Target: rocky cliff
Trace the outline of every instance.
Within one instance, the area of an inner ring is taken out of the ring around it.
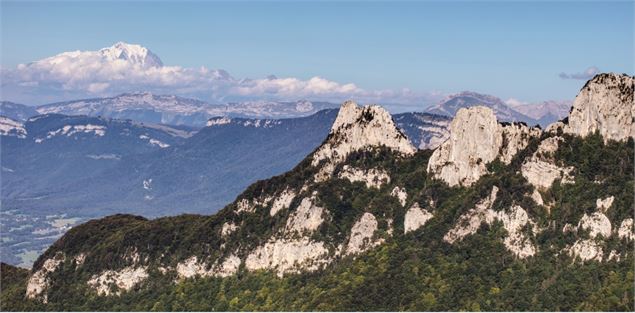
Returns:
[[[251,185],[229,205],[213,216],[184,215],[153,220],[121,214],[85,223],[71,230],[38,258],[29,277],[23,297],[53,306],[70,300],[97,304],[105,295],[113,303],[138,303],[141,308],[153,307],[163,299],[177,299],[186,289],[199,296],[204,288],[203,309],[364,309],[357,302],[369,304],[371,309],[386,309],[406,303],[405,309],[473,309],[475,302],[487,309],[515,309],[521,301],[534,310],[583,308],[588,298],[609,295],[616,298],[615,308],[631,309],[632,299],[621,300],[633,264],[633,191],[623,186],[633,186],[633,140],[607,142],[597,133],[583,137],[561,132],[544,132],[519,124],[500,124],[490,109],[479,107],[459,110],[450,127],[450,137],[436,151],[417,151],[399,131],[387,112],[376,106],[360,107],[351,102],[344,103],[326,141],[290,172]],[[516,292],[499,301],[499,293]],[[539,178],[545,167],[552,176]],[[612,277],[610,281],[598,280],[598,275]],[[280,306],[266,306],[282,298]],[[159,284],[166,292],[152,290]],[[229,308],[214,304],[230,302]],[[567,289],[571,284],[584,291]],[[231,307],[243,300],[244,306]]]
[[[540,130],[536,128],[530,128],[523,124],[502,124],[497,122],[494,112],[487,107],[477,106],[468,108],[460,108],[450,126],[450,138],[438,147],[432,155],[428,164],[428,171],[438,178],[452,186],[457,185],[469,186],[487,173],[486,165],[497,158],[507,164],[511,161],[515,154],[526,147],[530,138],[540,136]]]
[[[635,84],[635,78],[627,75],[621,75],[613,73],[599,74],[585,84],[575,99],[573,106],[568,118],[568,125],[564,128],[566,132],[584,137],[597,131],[607,140],[615,140],[620,141],[635,136],[635,130],[633,120],[635,116],[635,104],[634,100]]]

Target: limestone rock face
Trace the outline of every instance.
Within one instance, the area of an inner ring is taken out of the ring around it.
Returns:
[[[570,255],[583,261],[602,261],[604,254],[602,246],[602,241],[608,239],[612,232],[612,226],[610,221],[606,215],[599,211],[591,214],[584,214],[575,230],[579,231],[584,230],[588,231],[590,239],[578,239],[568,250]]]
[[[633,231],[633,218],[628,218],[624,220],[623,220],[618,230],[618,237],[621,239],[633,240],[635,239],[635,235]]]
[[[460,109],[450,125],[450,138],[438,147],[430,158],[427,169],[429,173],[433,173],[435,177],[445,181],[451,186],[459,185],[468,186],[475,182],[487,172],[486,164],[499,157],[503,163],[508,164],[518,151],[526,147],[531,137],[540,135],[540,130],[527,127],[523,124],[499,124],[493,111],[487,107],[477,106],[473,107]]]
[[[32,299],[36,298],[41,296],[44,303],[47,303],[47,294],[46,290],[50,283],[48,275],[56,270],[59,266],[65,259],[63,255],[59,254],[52,258],[46,260],[40,269],[32,274],[29,278],[27,284],[26,293],[26,297]]]
[[[408,195],[405,189],[406,188],[395,186],[391,192],[391,194],[392,196],[397,198],[402,207],[406,205],[406,203]]]
[[[287,233],[291,233],[293,232],[301,234],[305,232],[310,233],[318,229],[324,220],[323,215],[325,214],[325,210],[321,207],[314,205],[313,198],[304,198],[296,210],[288,219],[286,224],[285,231]]]
[[[635,88],[635,78],[624,74],[607,73],[597,75],[586,84],[581,90],[574,101],[572,110],[569,115],[568,124],[564,128],[565,132],[578,135],[584,137],[597,131],[602,135],[605,141],[612,140],[621,141],[635,136],[634,120],[635,114],[635,107],[633,95]]]
[[[475,207],[460,217],[455,226],[444,236],[444,240],[449,243],[453,243],[464,238],[469,235],[476,233],[483,223],[491,225],[496,221],[502,222],[507,235],[504,239],[503,243],[507,249],[519,258],[526,258],[535,255],[537,248],[526,236],[522,230],[527,226],[531,226],[532,232],[535,233],[539,232],[535,222],[531,220],[527,212],[521,206],[513,205],[508,211],[495,211],[490,209],[496,198],[498,188],[494,186],[490,196],[478,202]]]
[[[225,238],[226,237],[227,237],[236,230],[238,229],[238,226],[233,223],[227,222],[223,224],[221,231],[221,237]]]
[[[335,165],[341,162],[351,153],[360,149],[373,146],[384,146],[405,155],[411,155],[415,153],[416,149],[402,132],[396,126],[390,114],[381,107],[374,105],[359,107],[355,102],[347,101],[342,105],[326,141],[312,156],[312,165],[317,166],[322,160],[328,160],[315,180],[322,181],[330,177]]]
[[[489,222],[493,221],[493,217],[488,210],[492,205],[496,199],[497,195],[499,189],[495,186],[494,186],[489,197],[483,199],[476,204],[474,208],[470,209],[467,213],[461,216],[456,224],[444,237],[444,241],[451,243],[461,240],[468,235],[476,233],[482,222]]]
[[[273,239],[263,245],[258,247],[248,255],[245,261],[246,268],[251,271],[265,269],[275,270],[280,277],[287,273],[296,273],[300,271],[313,271],[318,269],[323,265],[329,263],[331,260],[328,255],[328,250],[322,242],[312,241],[306,237],[295,239]]]
[[[573,182],[573,178],[570,173],[573,171],[573,168],[561,168],[554,164],[554,161],[551,155],[557,151],[559,143],[564,139],[560,137],[549,137],[541,142],[536,152],[521,165],[521,173],[535,188],[546,189],[550,188],[554,181],[559,178],[565,183]]]
[[[276,199],[274,199],[272,206],[270,210],[270,216],[274,216],[278,212],[289,207],[296,195],[294,191],[289,189],[285,189]]]
[[[611,196],[604,199],[597,199],[596,202],[596,206],[598,210],[602,212],[606,212],[611,206],[614,200],[614,196]]]
[[[370,213],[364,213],[360,219],[352,227],[349,241],[346,250],[346,254],[357,254],[365,251],[381,243],[381,240],[377,240],[373,241],[374,234],[378,227],[378,223],[374,215]]]
[[[404,223],[404,233],[406,233],[417,230],[424,225],[427,221],[433,217],[433,214],[424,209],[421,208],[418,203],[414,203],[405,214]]]
[[[339,174],[339,178],[346,179],[352,182],[364,182],[368,188],[375,188],[379,189],[384,183],[390,183],[390,177],[386,171],[380,169],[374,168],[363,170],[365,169],[353,168],[348,165],[344,165],[343,169]]]
[[[116,285],[119,290],[115,293],[120,295],[121,291],[126,291],[131,289],[136,285],[148,277],[147,268],[145,267],[134,267],[130,266],[116,271],[112,270],[106,270],[97,275],[95,275],[88,281],[88,285],[95,289],[99,295],[111,295],[111,285]]]

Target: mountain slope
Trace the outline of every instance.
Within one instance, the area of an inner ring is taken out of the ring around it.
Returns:
[[[35,108],[22,104],[15,103],[7,101],[0,101],[0,116],[4,116],[17,121],[25,121],[29,118],[33,116],[38,115],[38,113]]]
[[[198,100],[169,95],[157,95],[147,92],[137,92],[135,93],[127,93],[112,97],[77,100],[48,104],[37,107],[37,111],[41,114],[55,113],[70,115],[80,115],[99,116],[111,118],[130,119],[147,123],[161,123],[175,125],[204,126],[209,118],[219,116],[257,118],[286,118],[307,116],[324,109],[335,108],[334,104],[323,102],[312,102],[304,100],[293,102],[259,101],[252,101],[223,104],[225,105],[211,104]]]
[[[493,96],[467,91],[449,96],[436,105],[428,108],[425,112],[435,114],[453,117],[461,108],[468,108],[474,106],[484,106],[492,109],[499,120],[506,122],[523,122],[529,125],[534,125],[539,124],[537,120],[515,110],[507,105],[499,98]]]
[[[545,132],[519,124],[497,124],[493,111],[484,107],[459,110],[450,130],[450,139],[435,151],[416,151],[383,109],[373,106],[361,108],[350,102],[343,106],[325,142],[290,172],[253,184],[220,212],[211,216],[184,215],[151,220],[136,216],[118,215],[88,222],[72,229],[37,259],[26,285],[27,300],[10,299],[13,308],[110,310],[114,308],[144,310],[623,310],[633,311],[633,220],[633,135],[617,138],[603,135],[606,117],[630,115],[630,120],[620,118],[621,128],[632,129],[632,103],[624,102],[635,78],[624,76],[596,76],[588,85],[597,93],[580,92],[573,110],[600,112],[574,124],[559,123]],[[444,167],[464,161],[448,151],[465,151],[478,171],[457,171],[454,176],[439,175]],[[473,136],[488,138],[493,144],[478,150],[470,148],[471,142],[456,134],[472,127],[482,130]],[[546,174],[552,167],[557,175],[548,183],[535,179],[535,168]],[[583,132],[576,125],[599,125],[594,134]]]
[[[508,104],[511,108],[527,116],[536,120],[541,126],[545,126],[567,117],[572,105],[571,101],[544,101],[544,102],[533,104],[518,104],[514,105]]]

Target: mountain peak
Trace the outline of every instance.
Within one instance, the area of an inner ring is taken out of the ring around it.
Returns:
[[[568,124],[565,128],[566,132],[579,135],[584,137],[598,130],[605,140],[626,140],[630,137],[635,137],[635,128],[633,121],[635,114],[634,96],[635,86],[635,77],[624,74],[608,73],[603,73],[597,75],[587,82],[576,97],[568,119]]]
[[[129,62],[138,64],[145,67],[162,67],[163,64],[159,57],[143,46],[134,44],[130,44],[123,42],[116,42],[113,46],[101,49],[100,53],[110,61],[119,60],[124,60]]]
[[[490,95],[483,94],[471,91],[465,91],[451,95],[447,97],[437,104],[427,109],[426,112],[436,114],[448,116],[452,117],[456,115],[458,110],[462,108],[467,108],[475,106],[483,106],[488,107],[493,110],[499,120],[503,121],[512,122],[521,121],[532,125],[537,123],[537,121],[517,111],[504,103],[500,98]]]
[[[491,108],[483,106],[474,106],[472,107],[459,109],[450,125],[450,137],[433,152],[428,164],[428,172],[452,186],[457,185],[468,186],[475,182],[482,176],[488,172],[486,165],[498,157],[504,164],[509,164],[516,153],[527,146],[531,137],[539,136],[541,132],[538,128],[530,128],[521,123],[505,124],[498,123],[494,112]]]
[[[384,146],[394,151],[407,155],[415,154],[416,149],[402,132],[398,129],[389,112],[377,105],[359,106],[354,101],[347,101],[342,104],[337,117],[331,129],[329,136],[325,142],[313,155],[312,165],[317,166],[322,160],[327,160],[327,164],[322,169],[319,176],[324,179],[333,171],[334,165],[344,161],[349,154],[358,150],[374,146]]]

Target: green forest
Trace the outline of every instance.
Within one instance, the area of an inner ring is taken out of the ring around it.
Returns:
[[[614,204],[606,214],[614,227],[634,213],[634,141],[605,143],[599,133],[583,138],[561,134],[565,139],[553,157],[560,166],[574,166],[575,184],[564,184],[557,180],[549,190],[541,191],[542,198],[553,206],[549,209],[535,203],[530,196],[534,189],[519,172],[524,159],[536,151],[539,141],[551,135],[546,133],[535,139],[507,165],[497,160],[487,165],[491,172],[469,187],[451,187],[427,175],[426,167],[431,151],[419,151],[413,157],[403,158],[384,148],[350,154],[344,164],[364,168],[381,168],[390,173],[391,182],[377,190],[370,190],[361,182],[352,183],[342,179],[332,179],[316,185],[319,203],[330,210],[332,221],[323,224],[313,236],[315,240],[341,242],[347,235],[356,217],[366,210],[381,217],[379,228],[384,233],[388,231],[387,220],[394,220],[393,236],[386,236],[386,242],[361,255],[344,257],[318,271],[280,276],[268,271],[247,271],[243,264],[236,275],[224,278],[211,277],[177,280],[174,273],[163,274],[152,266],[149,278],[132,290],[113,296],[100,296],[85,284],[89,276],[107,267],[122,267],[127,264],[119,257],[133,245],[152,262],[175,262],[191,255],[221,255],[226,252],[210,249],[220,241],[216,233],[223,221],[232,218],[235,203],[213,216],[185,215],[152,220],[128,215],[117,215],[89,222],[71,230],[38,259],[35,268],[58,251],[72,253],[89,250],[93,254],[78,271],[70,260],[52,275],[52,284],[48,289],[48,303],[25,299],[27,271],[2,264],[1,311],[634,311],[634,276],[635,266],[633,242],[612,236],[603,242],[604,251],[621,251],[620,261],[577,261],[563,251],[586,233],[562,234],[564,224],[577,224],[583,214],[594,212],[597,199],[611,195],[615,197]],[[543,230],[532,239],[538,246],[538,254],[526,259],[519,259],[509,252],[502,243],[506,233],[500,222],[489,225],[483,223],[477,233],[453,244],[444,243],[443,236],[459,217],[489,193],[495,185],[501,190],[493,206],[496,210],[504,210],[514,204],[520,204]],[[226,244],[252,247],[269,237],[288,215],[270,216],[265,209],[243,218],[241,230]],[[402,221],[406,210],[389,192],[397,185],[408,189],[408,204],[434,202],[434,218],[417,231],[404,234]],[[315,173],[306,159],[290,173],[255,183],[238,198],[255,196],[290,185],[298,188]]]

